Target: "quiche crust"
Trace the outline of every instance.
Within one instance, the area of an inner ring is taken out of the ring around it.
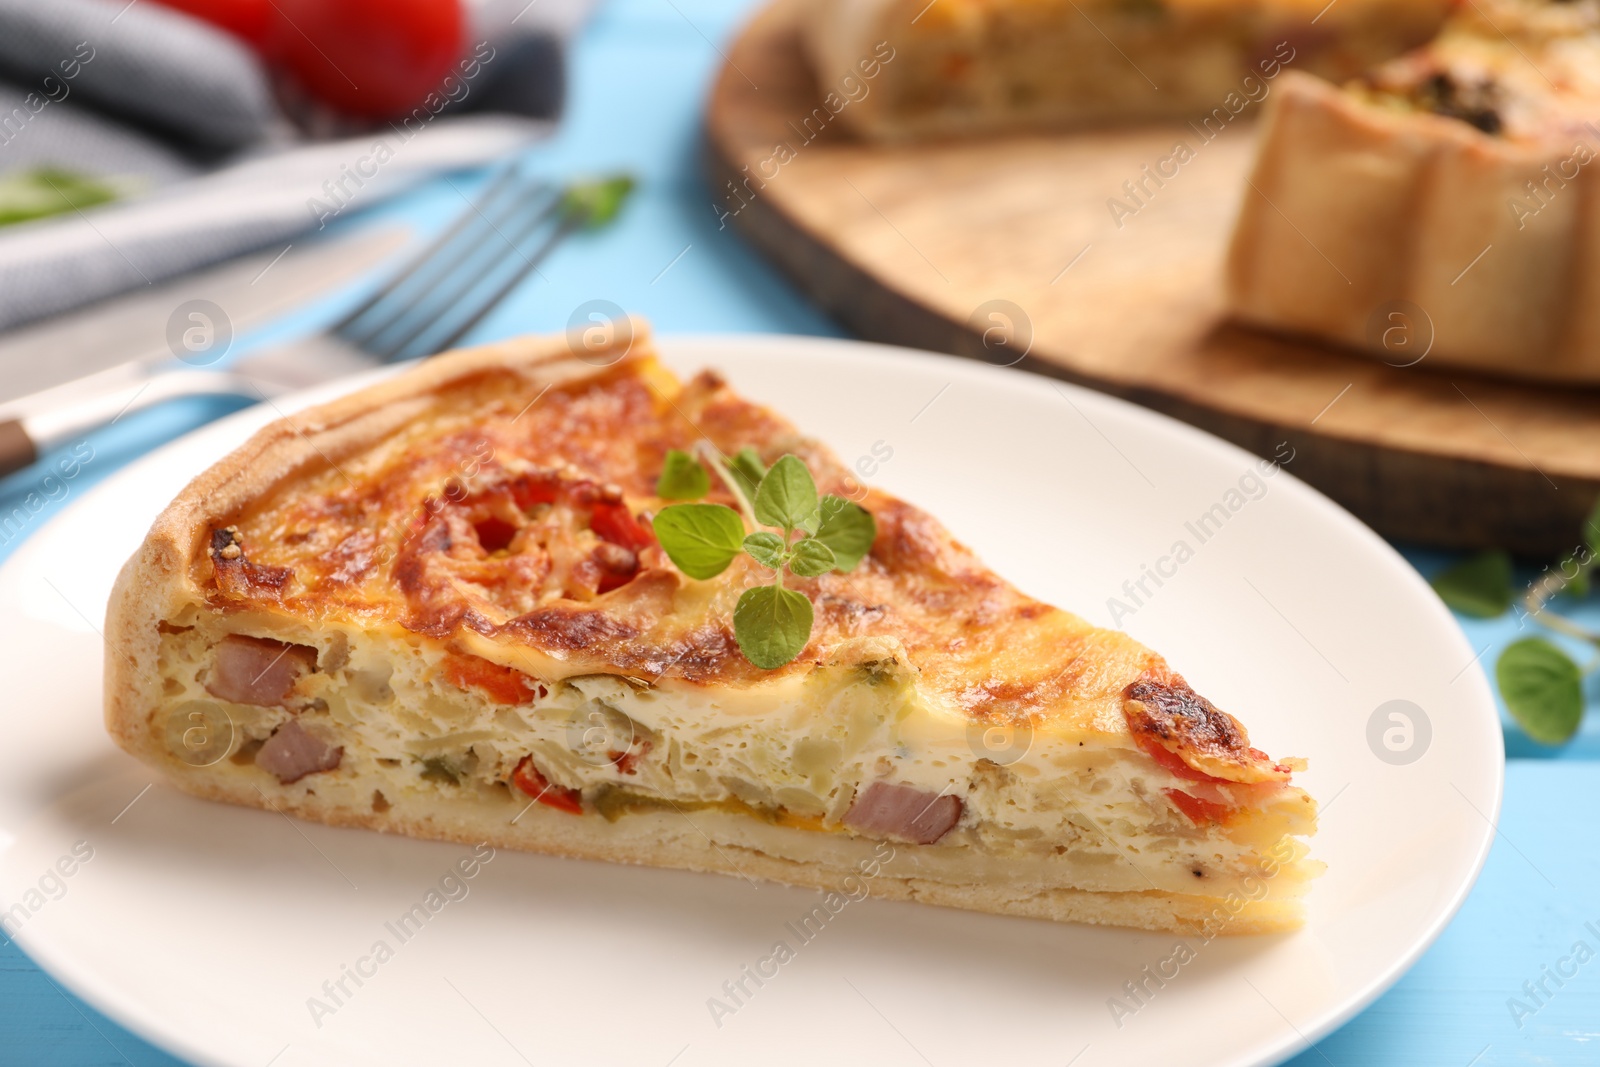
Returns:
[[[1252,98],[1286,66],[1341,80],[1429,39],[1443,19],[1449,3],[1438,0],[1239,0],[939,0],[802,0],[801,34],[818,83],[819,101],[864,137],[892,141],[1164,119],[1200,119],[1241,93]]]
[[[1600,186],[1591,164],[1600,148],[1600,8],[1591,0],[1555,5],[1530,0],[1463,7],[1437,41],[1340,87],[1293,71],[1285,75],[1263,116],[1259,151],[1230,247],[1226,272],[1230,311],[1242,321],[1286,332],[1314,335],[1371,353],[1395,366],[1447,365],[1524,378],[1586,383],[1600,381]]]
[[[827,450],[709,373],[682,384],[656,363],[641,323],[628,349],[572,356],[564,339],[521,340],[439,357],[355,395],[272,424],[198,478],[166,510],[120,576],[107,613],[106,722],[115,741],[190,793],[342,826],[841,889],[876,856],[873,894],[1009,914],[1212,934],[1290,929],[1302,920],[1300,897],[1320,867],[1306,857],[1316,804],[1288,780],[1300,761],[1268,759],[1234,718],[1201,697],[1148,648],[1019,594],[915,507],[855,484]],[[854,491],[879,523],[878,541],[856,572],[795,582],[818,606],[812,641],[793,664],[771,673],[751,667],[730,639],[731,597],[755,578],[737,566],[703,583],[679,574],[647,537],[660,455],[704,436],[722,450],[801,455],[824,491]]]

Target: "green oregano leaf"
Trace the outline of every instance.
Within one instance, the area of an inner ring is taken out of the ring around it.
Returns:
[[[795,574],[802,577],[816,577],[836,568],[836,553],[818,538],[810,537],[801,540],[794,547],[789,569]]]
[[[744,550],[758,562],[767,567],[775,569],[781,568],[785,562],[786,545],[782,537],[769,531],[757,531],[745,537],[743,543]]]
[[[1582,599],[1588,596],[1592,586],[1592,582],[1590,569],[1585,566],[1579,566],[1572,578],[1567,581],[1563,591],[1573,598]]]
[[[785,455],[776,462],[761,481],[753,502],[754,517],[764,525],[781,527],[786,533],[798,529],[815,534],[820,517],[818,494],[812,477],[803,462],[793,455]]]
[[[0,226],[70,212],[115,200],[118,194],[114,188],[89,176],[53,167],[40,167],[27,170],[12,170],[0,179]]]
[[[754,449],[746,446],[727,462],[729,472],[739,484],[747,500],[753,500],[757,493],[760,484],[766,475],[767,469]]]
[[[1501,653],[1496,666],[1496,677],[1507,708],[1529,736],[1540,743],[1554,745],[1567,742],[1577,730],[1583,714],[1582,675],[1580,668],[1566,653],[1544,638],[1528,637],[1512,643]]]
[[[689,452],[671,448],[667,453],[656,486],[657,496],[667,500],[700,500],[710,491],[709,473]]]
[[[804,648],[809,639],[813,622],[813,607],[804,595],[777,585],[765,585],[746,590],[739,598],[734,613],[734,632],[739,647],[749,661],[760,669],[777,669],[792,661]]]
[[[1511,558],[1505,551],[1496,550],[1477,554],[1450,567],[1433,578],[1430,585],[1447,605],[1461,614],[1481,618],[1493,618],[1505,613],[1511,606],[1514,594]]]
[[[1585,543],[1595,555],[1600,556],[1600,500],[1598,500],[1584,523],[1583,534]]]
[[[732,509],[718,504],[676,504],[664,508],[654,519],[653,530],[662,548],[680,571],[693,578],[704,580],[720,574],[742,550],[745,531],[743,519]]]
[[[564,191],[561,206],[563,215],[573,222],[591,229],[603,227],[614,219],[620,212],[622,205],[637,184],[632,177],[624,174],[593,181],[575,182]]]
[[[820,499],[811,473],[797,456],[785,455],[767,469],[755,449],[747,447],[716,465],[733,489],[741,490],[751,506],[743,515],[718,504],[677,504],[664,508],[654,521],[655,532],[663,549],[684,574],[701,579],[721,574],[741,551],[776,573],[772,583],[745,590],[737,602],[733,617],[735,639],[748,661],[762,669],[775,669],[790,662],[803,651],[811,635],[815,609],[806,595],[782,586],[784,570],[806,579],[854,568],[871,549],[877,532],[872,514],[852,502],[833,495]],[[709,491],[709,474],[689,453],[672,450],[666,457],[656,490],[663,499],[697,499]],[[782,534],[761,529],[745,534],[745,521],[782,530]],[[796,531],[810,535],[794,540]]]
[[[842,572],[852,571],[870,550],[875,540],[876,532],[875,522],[870,512],[856,504],[838,496],[831,495],[823,497],[820,506],[820,521],[814,539],[828,546],[836,558],[836,569]]]

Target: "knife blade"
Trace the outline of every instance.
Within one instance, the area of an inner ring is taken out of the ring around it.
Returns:
[[[402,226],[365,229],[346,237],[300,241],[234,260],[17,329],[0,336],[0,410],[13,400],[94,375],[110,380],[138,378],[150,363],[173,358],[168,339],[169,321],[180,304],[197,299],[209,300],[224,309],[236,334],[325,294],[382,262],[410,239],[410,231]]]

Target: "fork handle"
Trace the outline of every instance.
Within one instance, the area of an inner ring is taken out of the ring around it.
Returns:
[[[39,450],[20,418],[0,422],[0,477],[4,477],[32,465],[38,458]]]

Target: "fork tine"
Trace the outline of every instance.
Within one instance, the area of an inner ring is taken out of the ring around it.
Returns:
[[[562,195],[556,194],[509,234],[500,233],[487,258],[479,262],[473,275],[460,278],[457,286],[437,300],[425,315],[416,319],[406,334],[383,345],[378,356],[390,361],[407,352],[420,340],[457,316],[462,307],[477,307],[479,302],[471,298],[481,288],[506,273],[506,266],[522,258],[523,270],[513,272],[519,276],[536,266],[544,254],[544,248],[535,251],[532,260],[522,251],[523,243],[544,227],[562,210]],[[411,352],[411,355],[431,355],[443,348],[430,345],[425,352]],[[495,293],[492,299],[501,299],[501,293]]]
[[[329,332],[341,335],[359,319],[408,281],[476,219],[476,215],[469,210],[458,216],[447,229],[421,250],[394,275],[371,295],[332,326]],[[503,167],[479,195],[479,203],[487,203],[514,177],[518,168],[513,162]]]
[[[448,239],[437,243],[415,267],[402,284],[397,285],[364,315],[345,323],[337,333],[346,342],[364,349],[413,314],[419,303],[473,259],[485,245],[488,238],[524,208],[528,182],[512,181],[502,185],[497,183],[490,193],[469,205],[451,226]]]
[[[508,233],[496,226],[494,237],[487,240],[480,250],[485,254],[473,256],[469,269],[455,270],[441,280],[425,302],[421,300],[387,329],[369,340],[368,350],[385,361],[395,359],[451,316],[474,291],[499,274],[507,263],[518,257],[528,261],[520,248],[526,240],[548,223],[561,207],[561,199],[558,193],[542,201]],[[416,355],[430,354],[439,349],[433,348]]]
[[[433,351],[446,351],[453,347],[494,309],[550,255],[558,244],[575,230],[582,221],[579,217],[569,215],[562,220],[555,230],[503,283],[493,294],[478,302],[477,306],[459,326],[434,346]]]

